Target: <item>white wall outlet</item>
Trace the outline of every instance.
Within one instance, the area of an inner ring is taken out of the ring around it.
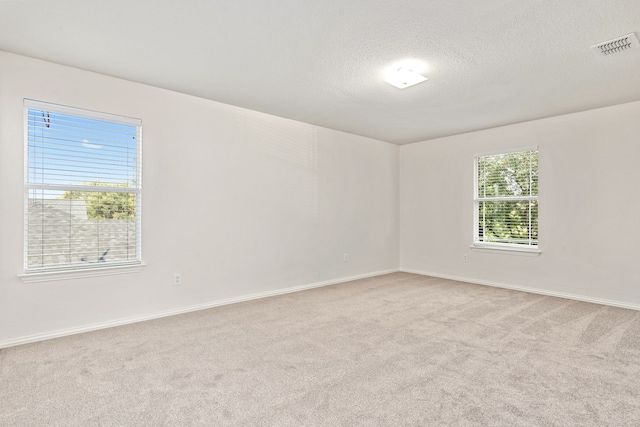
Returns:
[[[343,262],[348,262],[349,260],[349,254],[347,253],[346,252],[343,256]]]
[[[173,284],[174,286],[178,286],[182,285],[182,282],[181,273],[174,273],[173,276]]]
[[[469,257],[468,254],[463,254],[463,262],[467,262],[469,261]]]

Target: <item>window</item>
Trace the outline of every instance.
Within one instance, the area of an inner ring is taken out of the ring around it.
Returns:
[[[141,263],[140,213],[141,199],[141,120],[64,107],[25,99],[26,166],[25,172],[25,273],[47,272],[127,265]]]
[[[538,149],[534,148],[513,152],[476,156],[475,161],[475,210],[474,245],[508,249],[536,249],[538,245]]]

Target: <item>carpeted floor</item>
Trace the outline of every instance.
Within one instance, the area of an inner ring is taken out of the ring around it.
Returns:
[[[317,289],[0,350],[0,426],[318,426],[640,426],[640,312],[403,273],[396,273]]]

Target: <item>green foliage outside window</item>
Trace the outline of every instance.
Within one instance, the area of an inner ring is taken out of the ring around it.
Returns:
[[[136,197],[135,193],[99,191],[66,191],[62,197],[63,199],[84,200],[86,205],[88,219],[134,219],[136,210]],[[127,183],[110,183],[95,181],[83,184],[87,186],[120,187],[127,188],[131,186]]]
[[[478,164],[478,198],[477,213],[479,226],[477,240],[481,242],[487,242],[537,245],[538,237],[538,151],[523,151],[512,153],[478,157]]]

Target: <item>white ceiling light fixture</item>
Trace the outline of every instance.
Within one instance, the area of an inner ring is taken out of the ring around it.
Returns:
[[[410,68],[404,67],[400,67],[387,78],[384,81],[388,83],[397,88],[402,89],[415,85],[428,80],[428,78]]]

